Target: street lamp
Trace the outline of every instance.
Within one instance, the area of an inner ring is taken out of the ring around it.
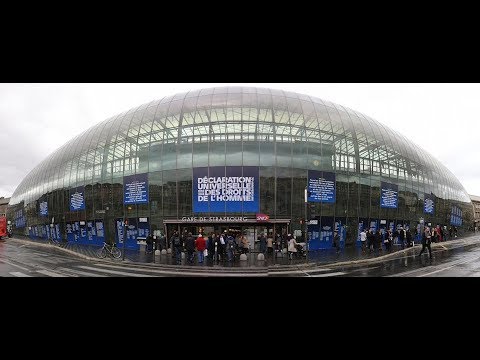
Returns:
[[[309,250],[308,241],[308,221],[307,216],[308,198],[308,194],[307,187],[305,187],[304,198],[304,212],[305,238],[306,258],[306,262],[308,263]]]
[[[123,242],[123,250],[122,261],[126,260],[125,259],[125,252],[126,234],[126,225],[128,225],[128,220],[126,219],[125,218],[122,222],[123,232],[122,230]]]

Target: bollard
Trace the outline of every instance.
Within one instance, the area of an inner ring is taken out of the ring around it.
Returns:
[[[257,260],[260,261],[264,261],[265,259],[264,255],[263,253],[259,253],[257,256]]]
[[[247,255],[245,254],[241,254],[240,257],[240,261],[246,261],[247,259]]]
[[[167,254],[171,254],[172,253],[172,249],[170,248],[169,248],[165,251],[167,251]]]
[[[160,255],[161,254],[160,250],[156,249],[158,250],[155,250],[155,255]]]
[[[167,250],[166,249],[162,249],[164,250],[161,250],[161,254],[163,255],[167,254]]]

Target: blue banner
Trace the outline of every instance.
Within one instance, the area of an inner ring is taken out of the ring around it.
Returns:
[[[87,224],[87,242],[90,244],[94,243],[95,232],[95,228],[92,221],[88,221]]]
[[[104,225],[102,220],[96,220],[95,223],[96,237],[95,241],[97,245],[103,245],[103,244],[105,240],[104,229]]]
[[[80,244],[87,244],[87,232],[86,223],[84,222],[83,221],[84,225],[79,224],[79,236],[78,240]]]
[[[149,199],[148,182],[148,173],[140,174],[125,176],[123,180],[124,186],[124,204],[148,204]]]
[[[41,201],[39,205],[40,209],[40,216],[48,216],[48,205],[47,201],[43,201],[42,203]]]
[[[433,196],[429,194],[425,194],[424,199],[424,213],[429,214],[434,214],[434,198]]]
[[[193,169],[193,213],[204,212],[216,213],[233,212],[259,212],[259,168],[252,166],[219,166],[215,167],[202,167]]]
[[[61,241],[62,239],[61,240],[60,226],[59,224],[55,224],[56,240]]]
[[[81,210],[85,209],[84,192],[84,186],[79,186],[81,187],[74,188],[70,190],[70,211],[74,211]]]
[[[17,228],[21,228],[26,226],[26,220],[27,220],[23,213],[23,209],[21,209],[16,211],[14,217],[15,227]]]
[[[123,223],[123,219],[118,218],[120,219],[116,219],[116,228],[115,237],[119,248],[123,248],[124,230],[126,234],[125,241],[125,247],[129,249],[139,250],[140,246],[137,243],[138,230],[137,229],[137,220],[134,218],[128,218],[128,224],[124,227]]]
[[[327,172],[324,171],[308,170],[308,180],[307,201],[310,202],[335,203],[336,197],[336,180],[335,173]]]
[[[320,234],[320,248],[323,249],[328,249],[332,248],[333,240],[333,234],[334,228],[333,217],[322,217],[321,219]]]
[[[398,206],[398,185],[387,183],[382,181],[381,184],[381,191],[380,204],[381,208],[397,208]]]
[[[462,216],[463,215],[462,211],[459,207],[455,206],[452,206],[451,212],[451,216],[450,221],[451,225],[457,226],[461,226],[463,221]]]
[[[69,243],[74,242],[73,227],[71,223],[66,223],[66,232],[67,240]]]

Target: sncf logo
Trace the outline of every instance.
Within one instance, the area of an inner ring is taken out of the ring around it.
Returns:
[[[268,221],[269,219],[269,215],[263,214],[257,214],[256,216],[256,220],[259,221]]]

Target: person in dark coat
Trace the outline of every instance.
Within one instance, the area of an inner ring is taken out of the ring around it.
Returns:
[[[195,246],[195,240],[191,232],[188,232],[188,233],[185,240],[185,247],[187,254],[187,261],[189,264],[193,264],[194,260]]]

